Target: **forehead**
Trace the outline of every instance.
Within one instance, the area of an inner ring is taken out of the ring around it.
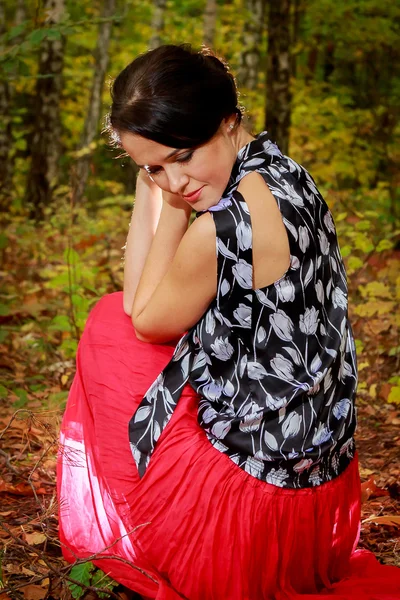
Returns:
[[[121,143],[124,149],[137,164],[146,165],[159,164],[165,162],[169,158],[181,150],[162,145],[152,140],[127,132],[125,132],[120,135]]]

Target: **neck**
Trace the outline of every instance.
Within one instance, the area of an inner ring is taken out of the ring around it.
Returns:
[[[242,148],[250,142],[256,138],[250,134],[246,131],[242,125],[239,125],[233,136],[233,144],[237,154],[240,150]]]

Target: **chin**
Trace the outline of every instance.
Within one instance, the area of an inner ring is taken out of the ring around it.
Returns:
[[[199,199],[199,201],[192,205],[194,210],[198,212],[207,210],[212,207],[217,205],[221,199],[222,195],[218,195],[212,199]]]

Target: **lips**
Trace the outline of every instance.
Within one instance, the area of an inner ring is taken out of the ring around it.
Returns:
[[[205,186],[202,186],[202,187],[196,190],[190,194],[186,195],[184,195],[184,198],[188,200],[194,199],[199,193],[203,188]]]

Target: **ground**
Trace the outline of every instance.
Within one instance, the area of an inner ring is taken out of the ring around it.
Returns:
[[[60,411],[40,411],[33,408],[14,411],[11,405],[6,405],[0,420],[0,540],[3,547],[0,574],[3,587],[7,589],[7,593],[0,593],[0,599],[15,598],[30,600],[48,599],[65,600],[71,597],[71,592],[65,582],[67,577],[71,577],[70,566],[63,561],[57,534],[57,514],[55,466],[57,431],[61,415]],[[373,404],[361,403],[358,410],[359,420],[357,439],[363,485],[363,510],[360,546],[373,551],[382,563],[400,566],[400,507],[399,464],[400,436],[399,432],[400,412],[385,403]],[[102,588],[104,583],[98,576],[99,581],[87,580],[89,587]],[[124,597],[120,588],[114,588],[114,594]],[[91,591],[89,597],[98,598],[98,592]]]
[[[93,272],[86,273],[67,248],[65,262],[59,260],[61,241],[51,233],[45,253],[40,245],[35,249],[30,242],[19,247],[16,234],[7,249],[3,272],[6,293],[0,296],[7,304],[0,304],[0,474],[0,600],[15,598],[23,600],[68,600],[82,596],[94,598],[102,597],[101,589],[113,584],[86,564],[76,564],[74,571],[62,558],[57,533],[56,477],[55,472],[58,429],[66,399],[74,374],[74,357],[77,343],[89,310],[101,294],[121,289],[122,276],[120,252],[109,250],[123,244],[104,244],[104,239],[93,236],[80,242],[79,252],[91,252],[89,259],[94,261]],[[360,546],[372,550],[382,563],[400,566],[400,404],[394,391],[399,391],[400,346],[395,297],[400,299],[400,250],[371,257],[352,277],[351,287],[353,291],[351,320],[358,347],[360,379],[358,389],[358,423],[357,438],[363,494],[363,508]],[[124,593],[120,587],[113,587],[112,597],[124,598]]]

